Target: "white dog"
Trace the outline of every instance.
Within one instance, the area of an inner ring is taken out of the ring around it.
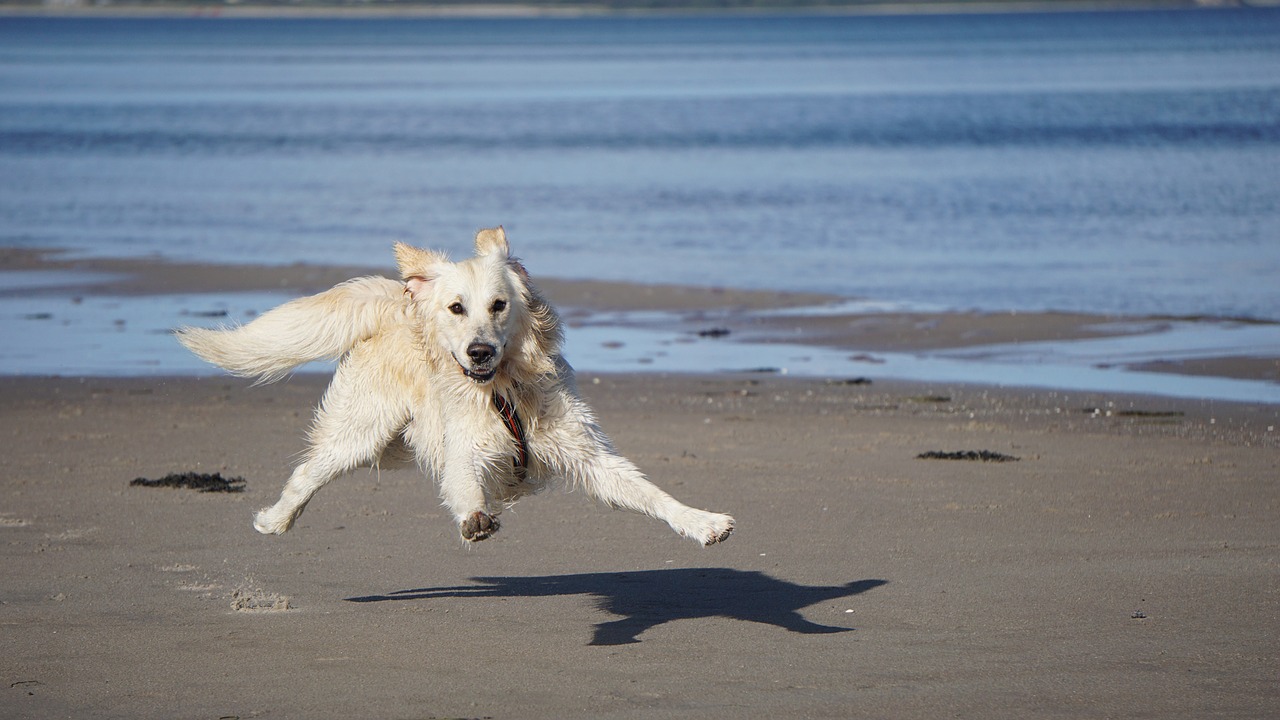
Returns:
[[[359,466],[392,463],[410,449],[419,464],[437,479],[444,504],[453,514],[466,541],[481,541],[499,530],[498,513],[521,497],[557,481],[578,487],[609,506],[638,512],[666,521],[678,534],[708,545],[726,540],[735,527],[733,517],[687,507],[654,485],[613,448],[576,390],[572,369],[559,355],[563,331],[557,314],[532,285],[525,270],[511,255],[502,227],[480,231],[475,238],[476,257],[454,264],[438,253],[397,244],[395,251],[403,282],[379,277],[356,278],[322,293],[289,302],[240,327],[216,330],[183,328],[177,338],[198,356],[239,376],[257,377],[261,383],[278,380],[299,364],[322,358],[342,358],[316,414],[309,449],[274,505],[257,512],[254,525],[261,533],[280,534],[288,531],[317,491],[332,479]]]

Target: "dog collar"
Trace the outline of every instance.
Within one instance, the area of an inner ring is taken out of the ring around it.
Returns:
[[[521,421],[514,405],[498,392],[493,392],[492,397],[492,402],[504,425],[514,440],[516,453],[513,457],[513,468],[517,481],[525,481],[528,463],[528,447]]]

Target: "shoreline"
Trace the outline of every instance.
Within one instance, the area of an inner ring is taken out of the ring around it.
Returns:
[[[687,372],[695,368],[730,373],[756,369],[763,372],[846,378],[864,375],[877,378],[1054,388],[1053,374],[1079,376],[1057,387],[1087,390],[1089,382],[1105,382],[1094,388],[1125,392],[1124,378],[1111,377],[1110,369],[1133,371],[1127,378],[1143,378],[1130,392],[1173,382],[1188,385],[1179,395],[1194,398],[1197,386],[1213,398],[1213,383],[1235,381],[1255,384],[1280,398],[1280,324],[1208,319],[1140,318],[1061,313],[920,312],[826,295],[707,287],[663,286],[534,278],[537,285],[559,310],[570,332],[571,356],[579,367],[606,372]],[[153,258],[113,259],[78,258],[28,249],[0,249],[0,303],[14,336],[27,336],[33,343],[9,352],[32,356],[0,358],[0,373],[28,375],[106,375],[207,374],[214,371],[182,356],[164,335],[176,325],[241,323],[290,298],[319,292],[350,278],[372,274],[395,276],[393,267],[263,266],[171,262]],[[62,371],[31,371],[43,367],[41,357],[93,359],[94,348],[135,365],[97,373],[88,360]],[[1240,400],[1256,396],[1244,386],[1219,397]],[[1039,368],[1048,374],[1042,379],[1025,375]],[[84,351],[59,346],[74,340]],[[163,362],[147,353],[166,355]]]

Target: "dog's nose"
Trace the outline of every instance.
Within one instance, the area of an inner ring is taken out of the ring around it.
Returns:
[[[489,363],[494,357],[496,350],[494,346],[482,343],[472,343],[467,349],[467,354],[471,361],[477,365],[483,365]]]

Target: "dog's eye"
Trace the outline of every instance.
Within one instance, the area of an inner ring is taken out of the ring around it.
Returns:
[[[493,302],[491,308],[491,312],[495,314],[499,313],[506,309],[508,303],[504,300],[498,299]]]
[[[456,302],[448,306],[448,310],[452,313],[456,315],[463,315],[466,311],[464,306],[460,302]]]

